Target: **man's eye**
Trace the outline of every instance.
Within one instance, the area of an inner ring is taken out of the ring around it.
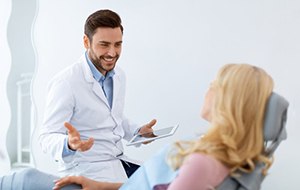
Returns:
[[[108,47],[110,45],[106,44],[100,44],[100,46],[104,47]]]

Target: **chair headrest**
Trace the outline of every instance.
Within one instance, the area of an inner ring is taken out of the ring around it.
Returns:
[[[287,117],[287,112],[289,104],[287,100],[281,96],[274,92],[270,96],[268,100],[265,112],[264,125],[264,139],[267,143],[265,145],[265,156],[272,156],[274,152],[282,140],[285,140],[287,137],[286,129],[285,128]],[[265,176],[262,175],[262,171],[265,167],[265,164],[262,162],[257,162],[255,170],[250,173],[246,173],[241,171],[236,171],[241,175],[235,176],[229,176],[218,186],[217,190],[237,189],[241,190],[260,189],[263,180]],[[268,141],[272,143],[268,147]]]
[[[275,141],[279,140],[279,141],[287,139],[287,135],[285,127],[287,118],[287,112],[289,104],[289,102],[284,98],[278,94],[274,92],[273,91],[269,98],[266,108],[264,122],[264,140],[267,141]]]

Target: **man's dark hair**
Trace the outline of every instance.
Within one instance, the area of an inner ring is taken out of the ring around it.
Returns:
[[[123,27],[121,23],[121,19],[119,15],[116,13],[110,10],[106,10],[99,10],[91,14],[87,19],[85,23],[84,30],[85,36],[86,34],[90,41],[92,41],[92,38],[95,33],[97,28],[101,27],[105,27],[114,28],[120,27],[122,34],[123,32]]]

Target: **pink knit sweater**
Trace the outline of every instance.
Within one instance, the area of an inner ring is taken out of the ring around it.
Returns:
[[[221,163],[217,160],[210,156],[205,155],[197,153],[192,153],[194,154],[189,155],[186,160],[180,168],[178,176],[174,180],[171,184],[163,184],[155,186],[154,190],[166,190],[164,189],[173,190],[206,190],[213,189],[221,183],[226,177],[229,173],[229,170]]]

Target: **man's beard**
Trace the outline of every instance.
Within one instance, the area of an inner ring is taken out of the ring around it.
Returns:
[[[114,69],[116,63],[119,57],[118,53],[115,57],[107,56],[103,56],[103,55],[99,57],[96,56],[93,52],[94,51],[90,51],[90,56],[89,56],[91,61],[94,65],[100,72],[103,71],[108,72]],[[115,65],[111,68],[107,69],[102,65],[106,65],[103,62],[105,61],[104,57],[108,58],[112,58],[115,59],[114,64]]]

